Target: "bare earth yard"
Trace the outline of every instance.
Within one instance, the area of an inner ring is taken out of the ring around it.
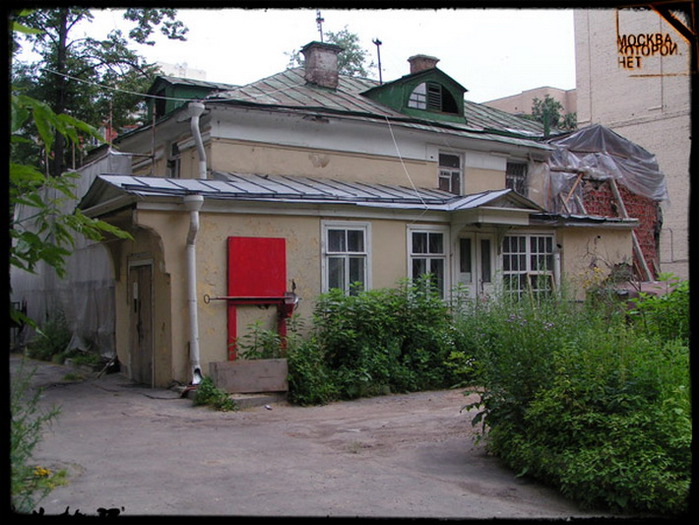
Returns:
[[[387,517],[396,518],[437,517],[470,519],[493,518],[557,518],[602,516],[599,512],[584,512],[551,490],[524,478],[517,478],[475,443],[470,414],[460,410],[469,399],[459,390],[393,395],[314,407],[295,407],[282,402],[233,412],[219,412],[196,406],[172,390],[142,388],[119,375],[88,376],[80,382],[65,381],[68,367],[30,361],[29,368],[38,365],[33,382],[45,388],[42,404],[61,406],[61,415],[47,432],[35,455],[36,464],[53,469],[67,468],[71,482],[56,489],[38,504],[49,514],[59,514],[67,510],[95,516],[98,508],[118,508],[123,516],[234,516]],[[12,371],[22,358],[13,355]]]

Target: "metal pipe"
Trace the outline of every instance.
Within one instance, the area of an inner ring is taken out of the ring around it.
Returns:
[[[190,213],[190,225],[187,238],[187,269],[188,291],[188,302],[190,333],[190,355],[192,384],[196,385],[202,380],[199,346],[198,319],[197,284],[196,281],[197,276],[196,251],[196,238],[200,227],[199,214],[204,198],[200,194],[184,196],[184,203],[185,207]]]
[[[198,172],[199,179],[207,179],[206,154],[203,144],[200,128],[200,117],[205,110],[204,104],[197,102],[192,102],[187,106],[191,117],[190,124],[191,133],[194,139],[198,154],[199,155]]]
[[[204,196],[197,194],[184,196],[183,202],[185,207],[190,214],[190,224],[187,236],[187,268],[188,290],[188,302],[190,333],[190,350],[191,382],[193,386],[199,384],[203,378],[200,361],[198,320],[197,281],[196,241],[200,226],[199,212],[203,204]],[[200,103],[194,102],[189,104],[190,126],[199,156],[199,179],[206,179],[206,156],[199,127],[200,117],[206,107]]]

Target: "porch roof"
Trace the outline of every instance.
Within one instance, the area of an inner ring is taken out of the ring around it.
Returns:
[[[544,211],[537,204],[509,189],[488,191],[467,195],[456,195],[441,190],[386,184],[338,181],[331,179],[296,176],[248,174],[213,172],[210,179],[172,179],[168,178],[122,175],[100,175],[78,205],[81,209],[96,212],[111,203],[111,209],[141,200],[157,200],[182,197],[193,194],[200,194],[206,199],[222,201],[333,204],[339,204],[389,209],[419,210],[449,212],[486,208],[493,208],[532,213]]]

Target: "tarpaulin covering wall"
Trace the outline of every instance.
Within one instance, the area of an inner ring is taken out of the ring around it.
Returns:
[[[11,300],[18,305],[26,305],[26,314],[41,325],[49,320],[55,321],[64,318],[73,338],[68,347],[95,351],[107,357],[115,356],[114,274],[110,257],[104,245],[76,237],[73,252],[65,261],[66,276],[60,279],[53,269],[44,263],[38,264],[35,274],[11,267]],[[81,177],[76,180],[75,194],[78,199],[64,201],[60,207],[63,214],[72,213],[78,202],[98,175],[108,173],[131,174],[131,155],[109,151],[106,156],[79,170]],[[34,209],[19,205],[15,211],[16,220],[29,221]],[[12,342],[19,345],[26,344],[35,334],[25,326],[20,333],[19,340]]]
[[[613,178],[634,193],[658,202],[668,200],[668,193],[664,174],[660,170],[655,156],[636,144],[600,125],[592,125],[560,138],[554,138],[548,141],[555,149],[545,169],[549,170],[549,202],[546,207],[554,211],[559,211],[559,195],[571,190],[579,173],[583,173],[588,179],[603,181]],[[575,210],[575,202],[571,201],[570,206]]]

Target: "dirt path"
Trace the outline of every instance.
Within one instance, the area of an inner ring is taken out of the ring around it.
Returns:
[[[71,482],[53,491],[40,504],[48,515],[62,513],[67,507],[94,516],[98,508],[123,508],[122,516],[160,515],[311,516],[356,517],[555,518],[597,516],[601,513],[583,512],[551,490],[515,476],[474,444],[470,415],[459,411],[468,400],[460,391],[441,391],[389,396],[303,408],[282,403],[226,413],[195,406],[172,391],[139,388],[116,374],[74,383],[64,381],[66,367],[42,364],[34,379],[45,387],[42,403],[61,406],[61,415],[41,443],[35,458],[38,465],[69,470]]]

